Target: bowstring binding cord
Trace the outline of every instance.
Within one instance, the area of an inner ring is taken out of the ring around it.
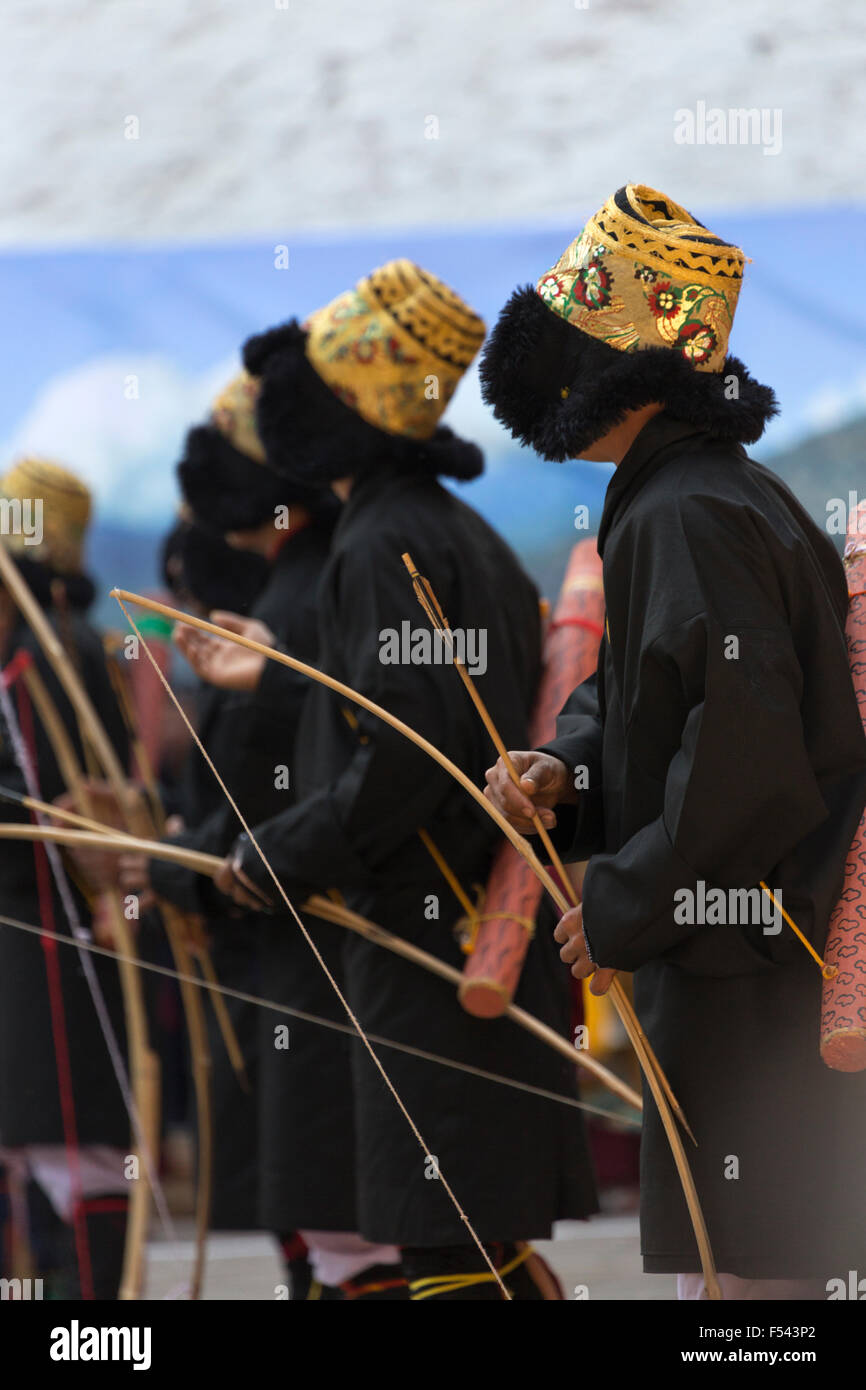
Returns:
[[[410,1114],[361,1024],[330,970],[238,806],[200,739],[122,599],[115,592],[114,596],[161,683],[235,813],[246,834],[327,978],[365,1048],[419,1144],[426,1160],[431,1153],[420,1130]],[[511,1296],[488,1253],[465,1213],[455,1193],[437,1164],[439,1178],[457,1213],[495,1279],[504,1300],[512,1301]]]

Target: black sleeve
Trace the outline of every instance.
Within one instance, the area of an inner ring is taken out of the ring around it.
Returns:
[[[281,769],[290,767],[301,706],[310,689],[310,681],[269,660],[267,668],[273,667],[295,679],[279,684],[280,698],[272,702],[260,702],[256,697],[239,694],[224,701],[206,749],[246,822],[253,825],[278,813],[290,802],[291,793]],[[226,900],[215,889],[210,878],[178,864],[154,859],[151,865],[151,883],[156,894],[185,911],[207,915],[225,910]],[[214,778],[212,790],[216,801],[211,810],[167,842],[218,856],[226,856],[243,828],[236,810]],[[200,748],[192,744],[187,757],[202,760]],[[203,776],[209,781],[214,777],[211,769],[202,767]]]
[[[376,717],[352,705],[357,724],[354,747],[340,775],[292,808],[255,829],[256,838],[285,885],[372,889],[379,883],[377,868],[430,818],[452,787],[450,777],[404,737]],[[388,664],[380,660],[380,634],[407,621],[417,627],[418,606],[400,556],[405,546],[398,537],[378,536],[374,543],[346,554],[336,584],[337,619],[342,640],[341,655],[346,682],[419,731],[444,752],[457,753],[463,706],[455,699],[454,674],[448,666],[425,664]],[[244,847],[243,868],[265,891],[272,893],[273,885],[253,846]],[[310,699],[328,702],[337,698],[317,686]]]
[[[225,907],[226,901],[218,892],[209,877],[180,864],[155,858],[150,861],[150,883],[156,895],[184,912],[199,915],[208,915],[215,911],[221,902]],[[165,843],[213,854],[225,854],[233,842],[240,825],[227,802],[225,808],[219,807],[208,817],[198,825],[166,839]]]
[[[764,935],[761,925],[712,927],[677,920],[678,892],[696,889],[698,880],[723,888],[750,888],[767,878],[772,889],[772,868],[828,815],[806,749],[800,712],[802,674],[786,624],[780,620],[767,627],[731,627],[704,612],[657,638],[646,654],[647,672],[656,664],[675,672],[680,688],[691,693],[680,744],[666,771],[663,813],[626,842],[616,854],[595,854],[584,879],[584,922],[593,958],[600,964],[630,971],[654,958],[667,955],[686,967],[718,974],[759,968],[788,946],[790,937]]]
[[[261,719],[291,721],[297,719],[310,688],[309,678],[294,670],[271,659],[267,659],[257,687],[250,697],[252,709]],[[274,643],[275,650],[293,654],[283,642],[278,641]]]
[[[563,804],[556,809],[557,824],[551,835],[554,845],[567,862],[577,862],[587,858],[604,843],[602,782],[602,727],[597,696],[597,676],[594,672],[571,695],[557,718],[555,737],[538,751],[549,753],[564,762],[574,776],[579,769],[586,769],[585,787],[579,790],[577,804],[573,806]]]

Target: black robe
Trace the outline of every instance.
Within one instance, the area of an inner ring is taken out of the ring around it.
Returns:
[[[584,921],[596,963],[634,972],[637,1011],[697,1137],[698,1149],[687,1145],[718,1269],[750,1279],[837,1275],[866,1261],[863,1167],[866,1155],[866,1077],[833,1073],[818,1060],[821,972],[785,923],[690,924],[684,890],[752,888],[763,879],[820,952],[866,793],[866,745],[849,672],[844,634],[847,594],[842,566],[832,545],[777,477],[733,447],[662,414],[646,425],[610,481],[599,531],[608,622],[597,671],[568,701],[548,750],[589,777],[577,809],[559,808],[558,846],[571,859],[591,858],[584,884]],[[643,1256],[647,1272],[697,1271],[700,1267],[683,1197],[656,1109],[647,1095],[641,1158]]]
[[[12,1146],[65,1143],[54,1027],[68,1038],[74,1113],[79,1143],[124,1146],[129,1144],[130,1124],[78,951],[66,945],[52,945],[7,925],[0,925],[0,1143]],[[42,845],[5,840],[0,841],[0,914],[71,937],[72,932]],[[81,618],[64,618],[63,632],[87,690],[119,756],[126,762],[127,741],[98,634]],[[82,753],[75,714],[31,632],[21,624],[13,637],[7,671],[17,649],[30,652],[81,761]],[[26,694],[20,696],[31,710],[40,799],[50,801],[66,790],[49,742]],[[122,1052],[126,1048],[122,998],[117,966],[105,957],[90,956]],[[28,792],[4,720],[0,719],[0,784],[21,793]],[[62,1012],[53,1014],[48,983],[46,951],[56,953],[61,983]],[[89,907],[67,864],[67,876],[82,927],[90,929]],[[30,822],[29,811],[0,802],[0,819],[5,822]],[[27,728],[19,704],[20,680],[9,690],[23,733]],[[51,894],[40,898],[38,860]]]
[[[252,1094],[241,1092],[215,1028],[211,1024],[216,1135],[214,1224],[237,1227],[257,1224],[285,1234],[298,1228],[355,1230],[355,1211],[349,1041],[337,1031],[258,1006],[226,1000],[243,1048]],[[205,877],[154,860],[151,879],[158,894],[206,917],[219,981],[326,1019],[344,1022],[344,1013],[295,921],[237,912]],[[277,709],[250,695],[208,689],[204,695],[199,734],[248,823],[274,815],[295,799],[291,752],[310,682],[287,672]],[[300,660],[316,661],[318,584],[327,558],[332,526],[324,520],[290,536],[277,553],[268,582],[251,609]],[[183,809],[189,827],[174,842],[215,854],[226,854],[238,834],[238,820],[197,748],[191,748],[186,770]],[[307,926],[334,972],[341,972],[342,930],[306,918]],[[290,769],[289,786],[280,769]]]
[[[433,480],[382,470],[356,483],[338,526],[320,600],[320,666],[419,729],[480,784],[493,755],[487,735],[455,672],[443,663],[386,664],[379,655],[404,622],[420,635],[430,633],[400,555],[407,549],[434,586],[454,630],[472,628],[486,635],[486,668],[477,685],[509,746],[521,746],[540,668],[538,594],[507,546],[480,517]],[[309,887],[340,890],[352,908],[460,969],[464,959],[451,931],[462,911],[417,833],[423,826],[465,886],[484,883],[499,832],[450,776],[391,728],[315,685],[305,708],[295,758],[301,802],[255,832],[285,886],[299,899]],[[580,1217],[595,1209],[594,1186],[579,1112],[573,1108],[383,1047],[380,1057],[476,1231],[490,1241],[546,1236],[557,1218]],[[574,1098],[575,1068],[507,1020],[481,1021],[464,1013],[452,987],[376,946],[348,935],[344,955],[349,1001],[367,1031]],[[361,1043],[353,1044],[359,1230],[371,1241],[433,1246],[465,1242],[465,1229]],[[549,936],[539,935],[529,948],[517,1001],[563,1032],[568,1030],[568,982]],[[258,698],[280,708],[285,669],[271,664],[264,674]],[[245,847],[243,867],[265,889],[270,883],[251,847]]]

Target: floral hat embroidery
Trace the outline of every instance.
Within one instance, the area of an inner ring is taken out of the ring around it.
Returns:
[[[232,378],[212,403],[211,420],[215,427],[232,443],[235,448],[253,461],[264,464],[266,460],[265,451],[257,430],[255,420],[255,409],[260,391],[260,383],[245,371],[241,371],[236,377]]]
[[[406,259],[387,263],[307,319],[307,355],[312,367],[337,397],[369,423],[389,433],[422,440],[431,437],[462,376],[482,344],[486,325],[464,300],[435,276]]]
[[[709,232],[686,211],[659,192],[642,185],[630,185],[613,196],[589,222],[536,287],[545,305],[578,329],[620,351],[631,352],[642,348],[664,346],[677,352],[699,370],[718,372],[723,366],[743,274],[744,254]]]

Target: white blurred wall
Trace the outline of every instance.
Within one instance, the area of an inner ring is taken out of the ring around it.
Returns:
[[[866,125],[866,4],[859,0],[733,0],[710,6],[687,0],[515,0],[32,0],[1,0],[0,95],[4,132],[0,147],[0,241],[7,245],[250,236],[317,227],[566,219],[598,205],[616,185],[629,179],[656,184],[700,211],[724,204],[792,204],[863,196],[861,133]],[[676,109],[697,110],[699,101],[708,109],[755,108],[781,112],[781,149],[768,155],[760,145],[685,145],[674,142]]]

